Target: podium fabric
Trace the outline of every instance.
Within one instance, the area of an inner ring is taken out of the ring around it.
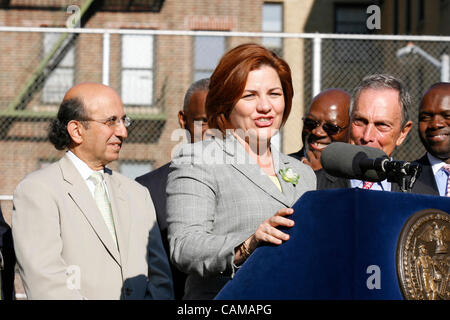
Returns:
[[[397,277],[396,260],[397,243],[402,229],[409,217],[419,210],[431,208],[450,212],[450,198],[433,196],[357,189],[341,189],[337,190],[311,191],[304,194],[295,204],[292,218],[295,222],[295,226],[284,231],[290,234],[290,240],[279,246],[268,245],[257,248],[235,275],[218,294],[215,299],[233,300],[296,299],[403,299]],[[374,266],[379,268],[380,289],[369,289],[368,282],[372,283],[370,277],[376,273]]]

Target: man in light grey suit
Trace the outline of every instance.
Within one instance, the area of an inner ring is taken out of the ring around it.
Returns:
[[[45,168],[30,174],[18,186],[14,194],[15,211],[12,217],[12,230],[19,269],[28,299],[173,299],[173,292],[170,268],[162,244],[152,201],[147,190],[132,180],[107,168],[106,164],[118,159],[123,140],[127,137],[127,128],[131,121],[125,114],[120,97],[113,89],[97,83],[83,83],[75,86],[67,92],[60,107],[57,118],[51,125],[49,139],[59,151],[68,148],[66,155],[59,161]]]

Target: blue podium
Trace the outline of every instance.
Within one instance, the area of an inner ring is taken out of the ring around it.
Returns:
[[[422,195],[355,189],[341,189],[306,192],[295,204],[292,218],[295,222],[295,226],[285,231],[290,234],[290,240],[279,246],[268,245],[257,248],[215,298],[219,300],[336,299],[403,299],[397,273],[396,254],[399,237],[403,228],[409,217],[418,211],[431,208],[450,213],[450,198]],[[378,277],[378,285],[372,286],[374,277]]]

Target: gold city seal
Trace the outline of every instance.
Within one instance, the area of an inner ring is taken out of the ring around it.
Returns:
[[[436,209],[427,209],[418,212],[411,216],[402,229],[397,247],[397,273],[402,293],[405,299],[421,300],[450,300],[450,214]]]

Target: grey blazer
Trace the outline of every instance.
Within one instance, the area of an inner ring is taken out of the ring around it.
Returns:
[[[304,192],[316,189],[316,178],[312,169],[299,161],[281,153],[271,146],[275,170],[282,187],[282,193],[233,136],[229,135],[224,140],[214,137],[212,139],[182,146],[175,155],[170,166],[167,188],[167,220],[172,262],[188,275],[185,290],[185,299],[212,299],[233,275],[234,248],[255,232],[259,224],[282,208],[291,207]],[[291,167],[300,177],[297,185],[286,182],[279,175],[279,170]]]
[[[118,173],[105,169],[105,179],[110,197],[118,243],[118,248],[114,243],[94,199],[85,182],[69,158],[65,156],[59,161],[45,168],[30,174],[18,185],[14,194],[14,202],[15,210],[12,217],[12,231],[19,269],[28,299],[138,299],[148,298],[161,299],[173,299],[173,289],[168,261],[162,243],[154,209],[148,190],[132,180]]]

